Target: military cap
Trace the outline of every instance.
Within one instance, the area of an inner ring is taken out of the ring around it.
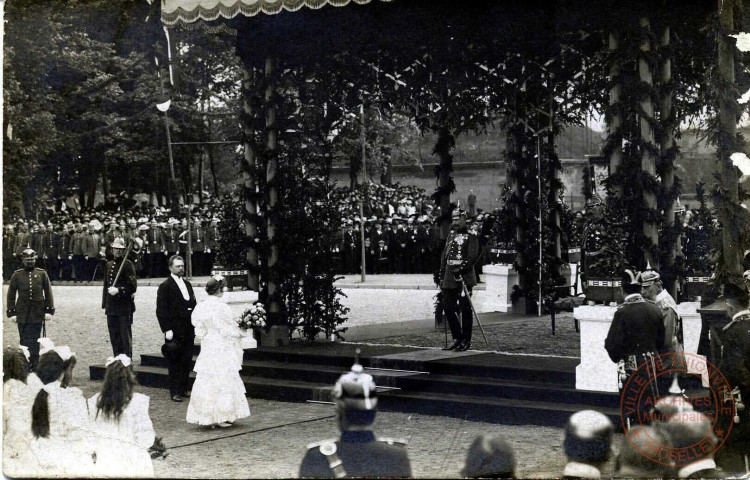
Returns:
[[[150,228],[148,224],[144,223],[138,227],[139,230],[144,231],[149,230]]]
[[[115,239],[110,246],[114,249],[124,249],[126,248],[125,241],[120,237],[116,238]]]
[[[33,249],[29,248],[28,248],[23,250],[22,254],[22,258],[25,259],[37,258],[37,254]]]
[[[377,407],[377,395],[376,386],[372,376],[363,372],[363,368],[356,360],[350,371],[339,378],[334,386],[332,394],[335,403],[345,409],[371,411]]]
[[[631,269],[625,269],[622,276],[622,285],[641,285],[639,281],[639,275],[635,274]]]

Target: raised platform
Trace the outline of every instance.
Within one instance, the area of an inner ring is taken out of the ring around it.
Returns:
[[[494,352],[474,351],[456,353],[433,349],[348,343],[315,343],[246,350],[241,375],[250,397],[287,401],[330,401],[331,388],[336,379],[352,366],[355,349],[361,348],[360,362],[373,377],[379,388],[379,408],[386,410],[452,416],[472,420],[509,424],[529,424],[562,426],[573,412],[586,408],[597,409],[619,423],[618,394],[575,390],[575,369],[579,359],[560,357],[500,354]],[[137,380],[145,386],[167,387],[168,378],[165,359],[159,354],[141,355],[141,364],[136,366]],[[104,366],[90,366],[90,379],[101,380],[104,374]],[[196,346],[196,356],[200,347]]]

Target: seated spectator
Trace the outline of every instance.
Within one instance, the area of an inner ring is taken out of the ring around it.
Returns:
[[[118,476],[141,477],[154,477],[153,466],[148,450],[154,444],[155,436],[152,422],[149,415],[149,397],[133,391],[136,384],[135,376],[132,370],[130,358],[122,354],[107,360],[105,377],[101,392],[94,395],[88,401],[89,418],[95,441],[97,458],[95,470],[95,474],[104,476],[118,471]]]
[[[29,375],[30,365],[29,352],[26,346],[5,348],[3,354],[3,454],[4,472],[10,476],[22,476],[24,472],[23,465],[18,462],[21,452],[27,450],[31,439],[31,407],[38,391],[42,388],[42,384],[36,375]]]
[[[361,365],[355,363],[350,372],[340,377],[334,386],[333,393],[336,415],[341,434],[340,440],[330,439],[308,445],[308,449],[302,461],[299,473],[299,477],[316,477],[341,478],[346,476],[355,477],[375,477],[404,478],[411,477],[411,468],[406,449],[406,441],[389,438],[376,438],[372,430],[376,412],[377,400],[376,386],[371,376],[364,373]]]
[[[498,436],[480,435],[474,439],[469,448],[465,465],[461,473],[464,476],[470,478],[516,478],[515,471],[516,465],[515,454],[510,444],[505,440]]]
[[[81,391],[73,387],[63,388],[61,384],[75,354],[66,346],[55,347],[49,339],[39,339],[42,345],[37,373],[44,386],[36,395],[32,408],[31,431],[33,436],[28,450],[18,459],[23,462],[25,476],[49,475],[53,471],[56,476],[65,477],[87,476],[91,474],[95,462],[94,451],[87,438],[88,416],[85,399]]]
[[[690,463],[681,462],[678,457],[677,464],[679,478],[724,478],[725,474],[721,469],[717,468],[713,454],[719,441],[712,431],[712,422],[704,413],[692,411],[674,413],[664,424],[663,428],[667,433],[675,449],[687,449],[698,445],[698,448],[692,448],[690,452],[706,452],[699,458],[692,457]]]
[[[612,423],[604,414],[591,410],[584,410],[571,415],[565,429],[564,450],[568,460],[563,473],[564,478],[578,478],[597,479],[601,478],[601,471],[611,455],[611,445],[614,428]]]
[[[622,440],[620,446],[620,451],[617,457],[615,478],[669,478],[674,472],[673,467],[669,464],[657,461],[659,449],[670,449],[672,445],[667,434],[651,426],[643,426],[639,425],[630,429]]]

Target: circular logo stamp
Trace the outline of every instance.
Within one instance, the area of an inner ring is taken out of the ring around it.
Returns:
[[[669,467],[682,467],[711,456],[724,444],[732,428],[735,409],[731,386],[719,369],[701,356],[684,352],[671,352],[652,356],[639,355],[637,368],[630,372],[623,386],[620,398],[620,413],[622,425],[627,440],[636,451],[653,462]],[[709,388],[696,391],[687,396],[682,393],[670,394],[668,390],[675,374],[684,380],[689,377],[707,379]]]

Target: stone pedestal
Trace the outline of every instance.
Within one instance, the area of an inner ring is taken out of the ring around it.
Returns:
[[[237,290],[230,292],[225,292],[222,298],[225,303],[227,303],[235,316],[238,317],[258,299],[258,293],[251,290]],[[258,344],[251,334],[248,338],[243,340],[243,349],[248,349],[257,348]]]
[[[483,276],[486,287],[482,301],[482,310],[489,312],[493,311],[502,312],[508,312],[512,310],[511,294],[513,286],[518,285],[518,273],[514,270],[513,265],[503,264],[497,265],[485,265],[483,268]]]
[[[574,317],[579,321],[580,327],[581,362],[576,368],[576,389],[610,392],[618,392],[616,364],[611,361],[604,347],[604,343],[617,307],[601,306],[582,306],[574,309]],[[701,328],[701,321],[697,310],[700,304],[696,302],[685,302],[678,305],[677,311],[683,319],[684,345],[686,352],[696,354]]]

